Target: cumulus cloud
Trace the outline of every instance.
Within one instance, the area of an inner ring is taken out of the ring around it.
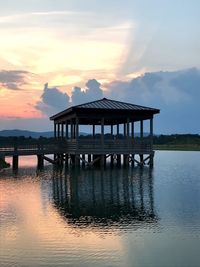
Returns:
[[[119,81],[115,81],[110,84],[107,95],[109,97],[123,101],[130,102],[137,104],[155,107],[161,109],[161,114],[157,116],[156,131],[159,133],[200,133],[200,128],[198,124],[200,111],[199,98],[200,100],[200,70],[193,68],[185,70],[168,72],[162,72],[146,73],[142,76],[127,82]]]
[[[12,90],[19,90],[22,85],[26,84],[26,76],[30,74],[29,72],[21,70],[1,70],[0,73],[0,85],[5,88]]]
[[[82,90],[80,87],[74,87],[72,93],[71,100],[72,98],[72,104],[75,105],[81,104],[85,102],[88,102],[103,98],[103,90],[100,88],[101,84],[95,79],[89,79],[86,84],[86,88]]]
[[[47,82],[44,86],[44,88],[43,92],[41,96],[41,100],[36,104],[35,108],[39,110],[44,114],[50,116],[56,113],[65,109],[69,106],[69,99],[70,99],[67,93],[65,93],[61,92],[58,88],[54,87],[52,88],[48,87],[48,83]]]
[[[69,95],[66,93],[61,92],[58,88],[54,87],[55,88],[50,88],[49,89],[48,84],[49,83],[45,84],[43,92],[41,96],[41,100],[36,104],[35,108],[39,110],[44,114],[50,116],[63,110],[67,108],[72,105],[77,105],[82,103],[91,101],[102,98],[103,96],[103,91],[100,87],[101,85],[97,80],[93,79],[89,80],[88,80],[86,84],[86,88],[82,89],[79,87],[74,87],[72,91],[71,102]]]
[[[142,76],[125,82],[123,81],[113,81],[108,87],[106,94],[109,98],[141,105],[149,106],[161,109],[161,113],[155,118],[155,133],[200,133],[199,121],[200,107],[199,103],[200,95],[200,70],[194,68],[185,70],[168,72],[162,72],[146,73]],[[43,112],[44,114],[51,115],[61,111],[71,105],[75,105],[103,98],[104,93],[99,82],[95,78],[87,81],[85,88],[74,87],[72,93],[71,98],[65,93],[56,88],[49,88],[47,83],[45,86],[40,102],[37,103],[36,108]]]

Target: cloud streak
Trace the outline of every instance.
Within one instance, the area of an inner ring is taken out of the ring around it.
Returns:
[[[29,72],[21,70],[1,70],[0,73],[0,85],[5,88],[7,89],[14,90],[20,90],[21,86],[24,86],[22,85],[26,84],[26,76],[30,74]]]

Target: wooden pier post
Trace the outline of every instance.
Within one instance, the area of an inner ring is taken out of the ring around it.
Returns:
[[[110,157],[110,164],[112,168],[114,165],[114,154],[111,154]]]
[[[18,170],[18,168],[19,156],[17,155],[13,155],[13,157],[12,166],[13,170]]]
[[[88,163],[92,162],[91,161],[91,157],[92,158],[90,153],[89,155],[88,153]]]
[[[80,167],[80,155],[76,154],[78,155],[75,155],[75,165],[76,167]]]
[[[44,162],[43,155],[39,155],[41,154],[37,155],[38,162],[37,163],[37,168],[39,169],[43,169],[44,167]]]
[[[117,167],[120,167],[121,165],[121,154],[117,154]]]
[[[85,154],[82,154],[82,166],[84,169],[85,165]]]
[[[65,168],[69,167],[68,166],[68,154],[65,154]]]
[[[127,154],[123,154],[123,165],[125,168],[128,164],[128,155]]]

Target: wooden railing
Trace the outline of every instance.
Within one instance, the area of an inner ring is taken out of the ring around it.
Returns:
[[[131,152],[135,151],[137,153],[144,151],[147,152],[152,150],[151,142],[148,140],[142,140],[144,141],[138,140],[134,140],[128,139],[124,140],[122,139],[108,140],[104,140],[104,142],[103,142],[99,139],[96,140],[92,139],[82,139],[77,141],[75,140],[71,140],[66,142],[66,146],[69,151],[74,150],[82,152],[89,152],[91,151],[92,153],[99,152],[106,152],[106,151],[116,153],[118,152],[125,153],[126,151],[131,153]]]
[[[70,140],[59,140],[51,141],[51,143],[44,143],[41,141],[34,143],[20,143],[0,144],[0,155],[12,155],[16,154],[21,155],[30,155],[43,154],[66,153],[77,153],[82,154],[97,153],[148,153],[152,151],[151,143],[148,139],[142,140],[123,139],[107,140],[103,142],[99,139],[81,139],[77,140],[74,139]]]

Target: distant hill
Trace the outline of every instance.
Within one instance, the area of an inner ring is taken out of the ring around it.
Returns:
[[[22,136],[26,137],[39,138],[41,136],[49,138],[49,137],[53,137],[54,133],[52,131],[46,132],[36,132],[25,130],[21,130],[15,129],[13,130],[4,130],[0,131],[0,136],[5,137],[17,137]]]
[[[44,137],[49,138],[54,136],[54,132],[53,131],[41,132],[36,132],[25,130],[14,129],[12,130],[4,130],[0,131],[0,137],[16,137],[23,136],[27,138],[28,137],[37,138]],[[87,135],[86,133],[82,132],[80,132],[80,135]]]

